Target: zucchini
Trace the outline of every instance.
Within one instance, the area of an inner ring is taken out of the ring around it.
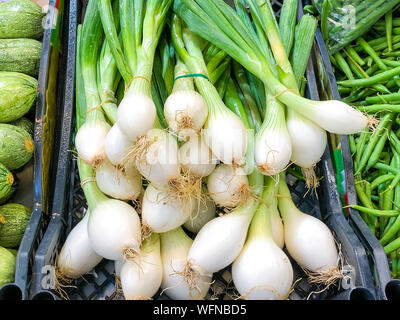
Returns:
[[[39,39],[43,34],[43,19],[46,14],[42,12],[42,8],[34,2],[29,0],[13,0],[5,2],[0,2],[0,39],[24,38]]]
[[[9,124],[19,127],[24,130],[27,131],[33,138],[34,128],[33,122],[28,119],[24,117],[21,118],[10,123]]]
[[[23,205],[19,204],[8,203],[0,207],[0,216],[4,216],[5,222],[0,230],[0,246],[8,248],[15,248],[19,246],[23,236],[31,215],[31,210]]]
[[[29,111],[36,100],[38,81],[32,77],[21,73],[13,72],[0,72],[0,123],[7,123],[18,119],[23,116]]]
[[[18,72],[33,76],[37,76],[39,72],[39,67],[42,48],[42,43],[36,40],[32,39],[0,39],[0,71],[5,71]]]
[[[17,257],[18,253],[18,250],[14,249],[13,249],[5,248],[16,257]]]
[[[0,164],[0,204],[2,204],[9,200],[11,196],[12,196],[16,189],[16,185],[13,174],[1,163]]]
[[[14,282],[15,273],[16,261],[16,257],[10,252],[7,249],[0,247],[0,288],[5,284]]]
[[[19,168],[26,164],[32,157],[34,149],[34,143],[32,138],[29,133],[22,129],[18,127],[12,125],[6,124],[0,124],[0,162],[4,165],[10,170],[14,170]]]

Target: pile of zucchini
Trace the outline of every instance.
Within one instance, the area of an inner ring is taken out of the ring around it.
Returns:
[[[32,115],[37,94],[39,66],[42,47],[40,40],[43,35],[43,20],[45,16],[41,7],[31,0],[12,0],[5,2],[0,2],[0,206],[0,287],[9,282],[13,282],[14,278],[17,250],[20,244],[31,215],[31,209],[19,204],[6,202],[12,199],[17,187],[17,182],[14,173],[22,169],[32,159],[34,148]]]

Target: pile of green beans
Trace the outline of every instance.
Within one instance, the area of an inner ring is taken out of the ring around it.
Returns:
[[[334,67],[339,91],[343,101],[353,105],[358,109],[379,121],[374,128],[367,128],[361,133],[349,136],[349,140],[353,163],[355,184],[359,205],[350,205],[357,209],[371,231],[379,240],[387,254],[393,278],[400,278],[400,37],[397,32],[400,24],[400,10],[396,8],[389,12],[366,33],[359,37],[344,48],[331,56],[331,61]]]

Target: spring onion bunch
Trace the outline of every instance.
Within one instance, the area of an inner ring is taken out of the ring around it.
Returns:
[[[275,174],[284,169],[291,157],[291,151],[287,147],[291,142],[285,121],[284,105],[328,132],[342,134],[350,134],[361,131],[370,124],[370,119],[357,110],[340,101],[313,101],[305,98],[298,94],[296,79],[282,44],[270,3],[264,0],[250,0],[246,1],[250,8],[254,24],[250,23],[248,18],[238,10],[234,10],[222,0],[176,0],[173,7],[175,12],[184,20],[191,31],[222,49],[254,75],[261,79],[266,89],[267,109],[271,113],[264,116],[264,121],[275,122],[268,125],[264,123],[257,138],[255,154],[260,170],[266,174]],[[276,127],[276,138],[267,139],[271,134],[268,129]],[[272,141],[278,141],[282,140],[281,146],[272,145]],[[279,161],[272,161],[273,165],[268,164],[268,156]],[[272,56],[269,52],[265,39],[268,39]],[[274,156],[273,149],[282,150]],[[274,62],[278,67],[274,73]],[[272,103],[279,105],[271,107]],[[277,140],[277,136],[282,138]]]
[[[120,73],[125,81],[126,91],[122,100],[118,107],[115,126],[110,132],[107,153],[114,164],[124,166],[124,159],[127,155],[127,148],[139,137],[144,135],[155,126],[159,126],[157,119],[157,110],[151,94],[151,83],[154,59],[157,45],[161,35],[172,0],[166,0],[134,1],[120,1],[119,6],[122,46],[118,38],[117,29],[109,0],[100,0],[99,5],[102,23],[106,37]]]

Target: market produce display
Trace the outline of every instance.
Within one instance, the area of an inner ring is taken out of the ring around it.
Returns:
[[[33,131],[33,114],[37,93],[38,82],[37,78],[38,74],[42,47],[41,40],[43,33],[42,21],[45,15],[39,5],[29,0],[13,0],[0,3],[0,173],[0,230],[0,288],[6,284],[14,281],[17,251],[19,247],[30,218],[32,210],[21,204],[16,203],[15,192],[18,188],[20,183],[15,173],[21,172],[32,159],[34,150]]]
[[[331,50],[330,58],[334,69],[339,91],[343,101],[353,105],[360,111],[370,115],[379,120],[379,124],[372,128],[365,128],[362,132],[349,136],[349,141],[352,157],[355,184],[358,200],[358,205],[350,205],[359,211],[361,216],[383,247],[387,255],[393,279],[400,277],[400,220],[398,203],[400,195],[399,174],[399,123],[398,119],[399,105],[399,79],[398,42],[398,29],[399,1],[388,1],[372,15],[365,18],[370,22],[359,28],[354,37],[343,43],[339,50]]]
[[[296,208],[286,182],[287,171],[305,180],[311,192],[319,185],[314,169],[326,148],[328,132],[339,134],[355,134],[375,123],[375,119],[341,101],[312,101],[304,97],[304,77],[317,25],[317,19],[307,14],[297,23],[298,0],[284,1],[279,23],[269,1],[236,0],[234,9],[221,0],[168,0],[128,1],[90,0],[86,8],[83,23],[79,25],[76,67],[76,129],[75,144],[81,185],[88,204],[86,214],[68,235],[57,256],[56,273],[59,293],[67,299],[65,287],[92,270],[103,258],[115,261],[116,283],[126,299],[150,299],[160,290],[171,299],[204,299],[208,293],[214,274],[231,265],[233,283],[241,299],[287,299],[294,285],[293,261],[302,267],[310,281],[328,287],[343,277],[340,262],[340,252],[331,231],[322,221]]]

